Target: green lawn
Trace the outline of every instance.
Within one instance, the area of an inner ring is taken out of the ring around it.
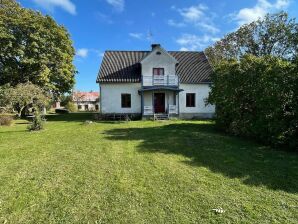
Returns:
[[[208,223],[298,223],[298,154],[271,150],[255,143],[215,132],[213,122],[203,121],[175,121],[159,122],[145,121],[123,122],[100,122],[87,125],[83,123],[90,115],[86,114],[68,114],[70,115],[50,116],[44,131],[31,133],[26,130],[26,124],[19,122],[11,127],[0,127],[0,223]],[[221,207],[226,211],[222,214],[215,214],[212,209]]]

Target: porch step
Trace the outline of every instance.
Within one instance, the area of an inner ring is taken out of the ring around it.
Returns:
[[[169,114],[154,114],[154,120],[169,120]]]

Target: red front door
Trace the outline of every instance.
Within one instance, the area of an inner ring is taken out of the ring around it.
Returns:
[[[154,93],[154,113],[165,113],[165,93]]]

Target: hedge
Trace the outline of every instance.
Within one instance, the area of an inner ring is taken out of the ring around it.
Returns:
[[[216,119],[217,127],[225,131],[235,135],[253,138],[266,144],[286,149],[298,151],[298,69],[297,63],[282,60],[271,56],[263,57],[258,57],[247,55],[240,60],[224,61],[217,66],[212,77],[213,82],[208,100],[208,102],[216,105]]]

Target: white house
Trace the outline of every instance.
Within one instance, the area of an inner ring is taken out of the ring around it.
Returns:
[[[76,91],[78,92],[73,92],[72,96],[72,100],[75,105],[76,105],[78,110],[81,111],[98,111],[99,109],[99,94],[100,93],[91,91],[92,92],[84,92]]]
[[[167,51],[158,44],[152,44],[152,51],[106,51],[104,55],[103,59],[97,79],[100,87],[100,110],[102,114],[140,114],[144,118],[154,116],[174,116],[182,118],[208,118],[212,117],[215,111],[215,107],[211,105],[206,106],[205,101],[210,90],[210,76],[212,69],[204,53],[203,52],[177,51]]]

